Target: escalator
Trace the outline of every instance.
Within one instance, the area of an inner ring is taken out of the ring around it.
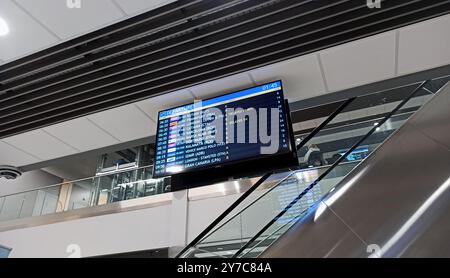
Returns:
[[[439,136],[435,130],[444,127],[450,130],[448,122],[450,102],[450,85],[442,86],[450,79],[446,77],[398,88],[396,95],[376,93],[345,100],[331,115],[312,131],[306,135],[297,147],[299,151],[306,146],[321,146],[322,152],[332,157],[326,160],[328,164],[317,167],[307,165],[282,172],[266,174],[179,253],[178,257],[198,258],[221,257],[249,258],[256,257],[369,257],[374,249],[377,256],[399,256],[394,251],[399,238],[390,239],[386,229],[403,231],[401,224],[412,208],[427,201],[425,192],[432,193],[436,186],[450,186],[449,169],[450,154],[441,149],[441,156],[433,154],[439,149],[430,149],[427,155],[422,154],[425,147],[419,139],[439,141],[449,150],[450,134]],[[427,242],[425,228],[423,238],[413,238],[418,234],[396,234],[406,247],[413,240]],[[440,172],[426,190],[420,190],[418,185],[428,184],[429,173],[433,170]],[[424,228],[416,223],[409,223],[408,231],[417,231]],[[434,163],[422,158],[440,158]],[[409,187],[416,193],[409,198]],[[365,111],[367,117],[361,117],[361,111]],[[409,176],[411,168],[416,170]],[[423,165],[422,169],[416,165]]]

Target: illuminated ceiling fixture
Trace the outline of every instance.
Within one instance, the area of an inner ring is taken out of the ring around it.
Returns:
[[[4,36],[8,34],[9,33],[9,29],[8,25],[4,19],[0,17],[0,36]]]

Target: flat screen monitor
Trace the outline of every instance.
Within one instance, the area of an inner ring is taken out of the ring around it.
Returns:
[[[349,161],[354,161],[361,160],[367,157],[369,153],[369,148],[367,147],[360,147],[351,152],[346,158]],[[344,155],[346,152],[347,151],[343,151],[339,152],[340,155]]]
[[[245,161],[292,152],[292,144],[290,126],[288,119],[281,80],[269,83],[204,100],[165,110],[159,112],[158,117],[155,153],[154,177],[172,176],[182,173],[194,172],[203,169],[210,169]],[[239,170],[245,172],[245,168]]]

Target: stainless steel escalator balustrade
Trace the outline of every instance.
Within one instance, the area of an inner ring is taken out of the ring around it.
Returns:
[[[377,94],[370,94],[354,99],[327,120],[325,124],[315,129],[312,136],[303,141],[300,148],[312,144],[323,147],[322,153],[325,157],[325,165],[318,167],[310,167],[304,165],[305,169],[285,172],[285,177],[267,188],[264,181],[256,186],[264,189],[254,190],[246,197],[249,201],[239,200],[239,205],[235,205],[233,209],[225,212],[221,219],[209,227],[207,232],[197,238],[180,253],[177,257],[256,257],[262,253],[295,224],[301,223],[303,217],[308,214],[310,209],[318,204],[323,197],[335,188],[337,184],[401,126],[405,123],[408,118],[433,96],[434,91],[429,89],[430,81],[409,85],[407,92],[398,97],[390,100]],[[340,155],[335,160],[331,159],[334,155]],[[333,148],[333,144],[339,145],[339,149]],[[367,114],[361,117],[361,110]]]

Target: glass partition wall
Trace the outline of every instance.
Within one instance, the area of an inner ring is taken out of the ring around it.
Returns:
[[[125,170],[115,173],[87,178],[44,187],[37,190],[32,190],[20,193],[0,197],[0,221],[4,221],[34,216],[38,216],[60,212],[106,204],[170,192],[169,179],[152,179],[152,166],[145,166],[129,170]]]
[[[95,175],[91,177],[69,181],[65,181],[59,184],[50,185],[23,192],[0,197],[0,221],[5,221],[27,217],[43,215],[106,204],[170,192],[170,178],[152,179],[152,150],[150,145],[145,145],[100,156]]]

